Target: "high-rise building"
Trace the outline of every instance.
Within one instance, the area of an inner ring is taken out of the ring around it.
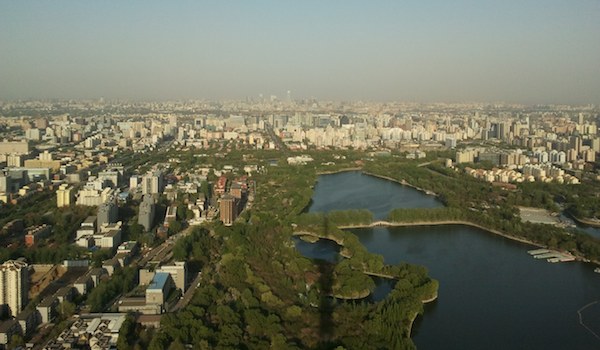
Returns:
[[[111,224],[117,222],[118,216],[118,207],[114,200],[102,203],[98,206],[97,221],[97,227],[99,228],[106,224]]]
[[[28,265],[22,257],[16,260],[9,260],[0,265],[0,306],[3,308],[2,313],[12,316],[16,316],[26,305],[28,300],[29,280],[29,274]]]
[[[584,161],[589,162],[595,162],[596,157],[595,156],[595,151],[592,149],[588,149],[584,151],[582,151]]]
[[[150,195],[144,195],[144,196],[139,208],[138,223],[143,226],[146,231],[148,231],[152,228],[155,214],[155,205],[153,197]]]
[[[231,226],[237,217],[237,205],[236,200],[232,195],[227,194],[220,198],[220,218],[223,223],[227,226]]]
[[[576,152],[580,152],[582,147],[582,141],[581,137],[574,135],[572,136],[571,136],[569,140],[569,144],[570,148],[574,149]]]
[[[141,185],[143,194],[159,194],[163,192],[164,188],[164,177],[162,171],[156,171],[148,173],[142,177]]]
[[[7,166],[10,167],[22,167],[24,164],[24,160],[23,155],[13,154],[9,155],[7,155],[6,158]]]
[[[169,125],[174,128],[177,128],[178,124],[178,116],[174,114],[170,114],[172,115],[169,115]]]
[[[25,135],[26,139],[33,141],[40,141],[41,139],[41,134],[40,129],[36,128],[33,128],[26,130]]]
[[[48,120],[44,118],[39,118],[35,120],[35,127],[41,129],[46,129],[48,126]]]
[[[73,203],[75,199],[75,195],[73,187],[68,185],[69,184],[62,184],[56,192],[57,198],[57,207],[61,207],[70,206],[72,202]]]

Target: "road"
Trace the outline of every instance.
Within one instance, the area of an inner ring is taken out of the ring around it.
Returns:
[[[278,149],[282,151],[287,153],[289,150],[285,144],[282,141],[275,133],[273,128],[269,123],[265,123],[265,129],[268,134],[273,141],[277,146]]]
[[[145,267],[149,263],[166,263],[173,257],[172,250],[176,243],[179,239],[188,235],[192,230],[194,226],[190,226],[182,231],[170,237],[164,242],[157,247],[153,248],[142,257],[137,263],[139,267]]]
[[[168,311],[171,312],[175,312],[186,306],[191,300],[202,279],[202,271],[200,271],[190,285],[190,286],[183,296],[172,310]]]

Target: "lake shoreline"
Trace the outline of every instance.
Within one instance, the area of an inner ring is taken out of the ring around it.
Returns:
[[[413,338],[412,335],[412,331],[414,323],[416,319],[420,314],[419,312],[415,312],[409,323],[408,328],[408,334],[411,339]],[[420,301],[424,304],[427,304],[436,301],[438,298],[438,292],[436,291],[435,295],[430,298]]]
[[[586,218],[579,218],[571,214],[569,214],[575,221],[581,224],[596,228],[600,228],[600,221],[591,220]]]
[[[467,221],[457,220],[442,220],[440,221],[426,221],[404,222],[397,222],[379,221],[366,225],[351,225],[339,226],[340,229],[358,229],[363,228],[386,227],[399,227],[422,226],[432,226],[455,225],[461,225],[473,227],[501,236],[508,239],[541,248],[547,248],[547,247],[537,243],[521,238],[509,235],[500,231]]]
[[[322,175],[330,175],[347,172],[362,171],[362,167],[352,167],[350,168],[343,168],[338,170],[324,171],[320,171],[315,174],[319,176]]]
[[[438,194],[429,190],[424,189],[411,184],[404,180],[399,180],[386,176],[373,173],[369,172],[363,170],[362,173],[366,175],[389,181],[408,187],[412,188],[427,195],[432,196],[439,198]]]
[[[521,238],[509,235],[497,230],[491,229],[468,221],[450,220],[444,220],[440,221],[427,221],[405,222],[396,222],[378,221],[368,224],[346,225],[337,226],[340,230],[382,227],[399,227],[422,226],[460,225],[474,227],[505,238],[522,243],[541,248],[547,248],[547,247],[537,243]],[[343,247],[344,246],[343,241],[335,237],[322,235],[314,232],[306,231],[298,231],[293,232],[293,236],[310,236],[321,239],[328,239]]]

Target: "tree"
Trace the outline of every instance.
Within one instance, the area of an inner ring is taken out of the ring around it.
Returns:
[[[168,350],[185,350],[185,347],[183,343],[177,338],[174,342],[172,342],[170,346],[169,345]]]
[[[60,304],[58,311],[61,319],[67,319],[72,315],[75,313],[76,306],[72,303],[66,300]]]
[[[186,220],[191,218],[192,216],[193,218],[193,213],[188,209],[186,205],[182,204],[179,204],[177,208],[177,218],[180,220]]]
[[[25,346],[25,342],[23,338],[20,334],[15,334],[11,336],[9,344],[7,345],[7,349],[15,349],[21,346]]]
[[[182,229],[182,225],[180,221],[174,220],[169,223],[169,225],[168,232],[169,230],[169,235],[173,235],[181,231]]]
[[[135,221],[130,223],[129,228],[129,239],[132,240],[136,240],[142,235],[144,231],[144,227]]]
[[[134,337],[135,327],[135,323],[132,315],[127,315],[125,320],[122,325],[119,331],[119,335],[117,343],[117,350],[129,350],[132,348],[130,344],[133,337]]]

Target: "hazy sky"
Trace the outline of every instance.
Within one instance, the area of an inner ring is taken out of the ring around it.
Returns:
[[[314,97],[318,99],[433,102],[496,101],[527,103],[600,103],[600,0],[545,0],[341,1],[80,1],[22,1],[0,0],[0,99],[31,98],[57,98],[208,99],[257,97],[259,93],[282,96],[291,89],[293,98]]]

